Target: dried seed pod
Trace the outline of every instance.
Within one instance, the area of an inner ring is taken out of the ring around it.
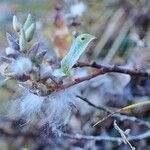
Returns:
[[[19,37],[19,41],[20,51],[24,52],[25,51],[27,50],[27,43],[25,35],[25,33],[24,29],[21,29],[20,36]]]
[[[20,32],[20,31],[22,27],[22,25],[19,21],[15,15],[13,17],[13,27],[16,32]]]
[[[35,31],[36,25],[35,27],[35,23],[32,23],[25,32],[25,34],[27,42],[30,42],[32,39]]]

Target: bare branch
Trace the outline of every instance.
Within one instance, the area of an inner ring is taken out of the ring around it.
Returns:
[[[73,139],[80,140],[87,140],[102,141],[108,141],[122,143],[122,141],[123,143],[122,138],[118,137],[102,136],[104,135],[100,136],[102,135],[97,136],[87,135],[78,134],[74,134],[62,133],[62,136]]]
[[[118,137],[114,137],[101,135],[97,136],[88,135],[76,134],[72,134],[62,133],[62,136],[66,136],[64,137],[80,140],[88,140],[103,141],[108,141],[121,143],[123,142],[122,138]],[[128,139],[130,141],[134,141],[146,139],[150,137],[150,131],[147,131],[147,132],[134,136],[129,136]]]
[[[114,142],[123,143],[123,142],[122,138],[118,137],[114,137],[101,135],[97,136],[87,135],[76,134],[72,134],[64,133],[62,131],[61,136],[63,137],[79,140],[87,140],[104,141],[109,141]],[[20,137],[33,139],[38,138],[40,138],[40,133],[36,133],[28,132],[25,133],[20,131],[21,132],[10,130],[12,129],[8,129],[0,128],[0,137],[2,136],[14,138]],[[146,139],[150,137],[150,131],[147,131],[147,132],[134,136],[129,136],[128,139],[130,141],[134,141]],[[41,137],[42,139],[42,136]]]
[[[39,134],[35,133],[37,134],[30,132],[21,132],[10,129],[0,128],[0,136],[12,137],[15,138],[19,137],[30,138],[35,138],[39,137]]]
[[[99,70],[95,71],[95,72],[83,77],[75,79],[75,80],[65,84],[61,87],[63,87],[63,89],[68,88],[74,85],[81,83],[81,82],[89,80],[98,76],[102,74],[101,71],[102,70]]]
[[[88,104],[89,105],[97,109],[102,110],[108,113],[109,114],[114,112],[112,111],[106,107],[101,106],[97,106],[89,101],[88,99],[78,95],[76,97],[80,98],[82,100]]]
[[[116,66],[108,65],[102,65],[98,64],[95,62],[89,63],[79,62],[74,66],[77,67],[89,67],[96,68],[101,70],[101,74],[109,73],[111,72],[120,73],[127,74],[133,76],[137,76],[150,78],[150,72],[140,70],[134,69],[129,69],[122,67],[118,66],[114,65]]]
[[[114,128],[118,131],[121,136],[124,143],[129,145],[132,150],[135,150],[135,147],[132,146],[127,137],[130,132],[130,129],[128,129],[124,131],[120,128],[116,122],[116,119],[114,122]]]
[[[113,114],[112,118],[113,117],[114,117],[120,120],[121,121],[131,121],[136,123],[140,125],[142,125],[148,128],[150,128],[150,122],[139,119],[133,116],[128,116],[120,114],[116,114],[112,111],[106,107],[101,106],[97,106],[89,101],[87,98],[83,98],[82,96],[77,95],[77,97],[84,101],[89,105],[97,109],[102,110],[108,113],[109,114]]]
[[[104,65],[97,64],[96,62],[89,63],[79,62],[73,67],[90,67],[98,69],[94,72],[90,74],[83,77],[78,78],[72,81],[61,86],[58,90],[68,88],[75,85],[80,83],[91,79],[103,74],[112,72],[116,73],[120,73],[127,74],[131,76],[135,76],[144,77],[150,78],[150,72],[143,71],[141,70],[133,69],[129,69],[122,67],[118,66]]]
[[[49,87],[49,89],[56,89],[54,90],[53,91],[57,91],[68,88],[75,85],[94,78],[100,75],[112,72],[116,73],[120,73],[127,74],[133,76],[145,77],[150,78],[150,72],[134,69],[129,69],[122,67],[118,66],[104,65],[97,64],[96,62],[88,63],[83,62],[79,62],[73,66],[75,67],[73,68],[81,67],[79,68],[86,67],[96,68],[97,70],[92,73],[82,77],[74,79],[74,80],[64,84],[59,87],[54,86],[53,88]],[[53,90],[47,90],[50,91],[46,94],[50,94],[52,91]]]

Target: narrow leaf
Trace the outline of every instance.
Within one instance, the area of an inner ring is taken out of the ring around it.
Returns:
[[[150,101],[143,101],[141,102],[127,106],[121,109],[124,110],[131,109],[141,106],[150,104]]]
[[[24,30],[26,31],[31,25],[31,24],[35,22],[33,16],[30,14],[29,14],[23,26]]]
[[[66,56],[62,59],[61,63],[61,67],[62,71],[66,74],[69,74],[70,70],[78,60],[89,44],[94,38],[95,40],[95,37],[89,34],[81,34],[83,35],[79,35],[73,42],[71,46],[70,50]]]
[[[28,28],[25,33],[25,35],[28,43],[29,42],[32,40],[35,30],[35,23],[32,23]]]

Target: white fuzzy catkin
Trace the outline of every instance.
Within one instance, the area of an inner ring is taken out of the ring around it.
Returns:
[[[75,97],[75,95],[72,89],[65,89],[67,90],[62,90],[58,92],[50,94],[49,96],[43,97],[38,96],[33,94],[29,92],[24,92],[24,93],[21,98],[18,99],[13,103],[12,108],[10,113],[13,114],[13,119],[17,118],[18,119],[23,119],[27,122],[31,122],[38,119],[39,120],[39,124],[40,126],[48,123],[50,127],[54,130],[62,127],[68,123],[71,115],[72,108],[76,106],[77,105],[77,101]]]
[[[49,76],[52,72],[52,69],[50,65],[41,65],[40,70],[40,79],[43,79],[49,77]]]
[[[28,120],[34,119],[38,113],[39,112],[41,111],[41,107],[44,100],[44,97],[42,97],[35,95],[31,93],[28,93],[22,100],[20,104],[20,116],[24,116],[24,115],[26,116]]]
[[[76,106],[76,102],[75,98],[73,94],[70,90],[63,90],[56,93],[54,93],[48,96],[46,103],[47,108],[45,109],[45,113],[48,114],[46,118],[44,118],[43,122],[48,123],[49,123],[49,127],[50,126],[53,128],[59,128],[67,124],[69,121],[71,115],[71,111],[74,105],[75,106]]]
[[[41,110],[41,107],[43,102],[45,98],[46,97],[41,97],[26,91],[24,91],[24,92],[21,97],[20,97],[14,101],[12,103],[10,111],[8,117],[10,117],[14,119],[23,119],[27,122],[31,121],[35,119],[36,119],[36,118],[38,114]]]
[[[12,74],[14,74],[20,76],[24,74],[29,72],[30,70],[31,72],[32,67],[32,63],[30,59],[23,57],[21,57],[19,58],[13,62],[12,63],[10,67]]]

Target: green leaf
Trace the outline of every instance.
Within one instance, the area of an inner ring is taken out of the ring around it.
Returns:
[[[13,27],[16,32],[19,32],[21,30],[22,26],[22,25],[19,21],[17,17],[14,15],[13,18]]]
[[[23,26],[25,32],[29,27],[30,27],[32,23],[35,23],[35,21],[32,15],[30,14],[29,14]]]
[[[27,42],[25,36],[25,32],[23,28],[22,28],[20,32],[19,39],[19,41],[20,51],[25,52],[27,49]]]
[[[70,71],[70,70],[78,60],[89,44],[94,38],[95,40],[95,37],[89,34],[82,34],[78,36],[73,42],[71,46],[70,50],[64,58],[62,59],[61,64],[61,68],[64,73],[68,75]]]
[[[32,23],[28,28],[25,33],[25,35],[27,42],[30,42],[32,40],[35,30],[36,26],[35,28],[35,23]]]

